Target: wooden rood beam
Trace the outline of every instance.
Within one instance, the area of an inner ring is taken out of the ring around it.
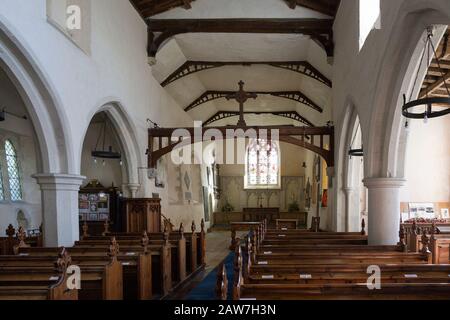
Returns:
[[[322,156],[326,161],[329,167],[334,167],[334,127],[329,126],[325,127],[314,127],[274,126],[247,126],[243,127],[233,126],[221,126],[222,127],[178,128],[150,128],[148,131],[148,168],[156,168],[158,159],[171,152],[186,138],[190,144],[198,142],[195,137],[201,135],[200,139],[204,137],[205,133],[212,132],[208,130],[214,130],[215,134],[219,133],[223,136],[217,139],[226,139],[228,134],[237,138],[253,129],[258,136],[264,132],[272,137],[274,129],[280,140],[292,144],[305,148]],[[324,137],[329,137],[329,148],[326,148],[324,144]],[[317,141],[316,136],[320,137],[319,146],[314,142]],[[306,143],[305,139],[310,135],[311,141]],[[182,133],[182,137],[175,133]],[[164,144],[162,143],[164,138]]]
[[[154,57],[163,43],[175,35],[187,33],[235,33],[280,34],[301,34],[309,36],[317,42],[321,44],[326,51],[328,56],[333,56],[334,45],[333,40],[332,33],[333,19],[147,19],[148,29],[149,33],[161,33],[158,37],[152,36],[148,38],[153,40],[148,45],[148,53],[150,57]]]

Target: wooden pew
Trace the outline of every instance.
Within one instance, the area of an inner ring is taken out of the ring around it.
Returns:
[[[251,267],[251,254],[246,258],[248,265],[244,266],[241,250],[237,254],[237,270],[234,283],[233,297],[236,301],[243,298],[250,299],[262,299],[266,300],[287,299],[307,300],[322,299],[406,299],[450,299],[450,282],[448,276],[449,266],[403,266],[401,270],[394,266],[381,266],[382,270],[387,273],[382,284],[381,290],[369,290],[365,282],[369,276],[363,274],[364,270],[360,265],[360,270],[350,269],[348,264],[334,266],[332,271],[329,265],[319,267],[329,269],[319,270],[315,266],[306,271],[302,265],[300,273],[284,273],[277,268],[272,269],[273,273],[263,275],[254,273]],[[411,278],[405,276],[404,271],[417,273]],[[347,272],[343,271],[343,267],[347,267]],[[417,271],[421,272],[419,276]],[[311,272],[308,274],[304,271]]]
[[[187,267],[186,271],[187,275],[180,274],[180,279],[184,279],[190,274],[195,273],[202,269],[205,265],[206,245],[206,236],[204,226],[205,228],[204,220],[202,220],[201,226],[201,230],[198,234],[194,231],[196,230],[195,222],[192,222],[191,229],[191,233],[185,233],[182,223],[180,229],[174,233],[170,233],[170,242],[174,244],[185,238],[185,245],[186,249],[185,254],[186,265]],[[138,236],[136,233],[112,233],[109,235],[115,236],[120,239],[132,239]],[[163,241],[163,233],[149,233],[148,236],[151,242],[159,241]],[[179,247],[179,257],[182,257],[182,248],[183,246],[180,242]],[[91,240],[100,239],[97,237],[89,237],[85,239]],[[184,230],[181,232],[181,227]]]
[[[186,278],[186,260],[185,255],[186,249],[186,242],[183,234],[176,240],[169,241],[170,236],[167,228],[166,231],[161,235],[162,239],[155,240],[144,231],[144,235],[147,249],[152,253],[148,256],[149,261],[146,265],[150,264],[151,268],[153,294],[159,293],[162,298],[172,291],[174,282],[173,280],[182,281]],[[116,234],[115,238],[125,253],[118,258],[126,264],[124,267],[128,270],[137,264],[126,260],[135,259],[140,255],[134,256],[137,253],[143,254],[143,250],[141,247],[142,237],[135,234]],[[97,236],[95,237],[84,237],[84,239],[75,243],[76,248],[92,249],[106,246],[108,237]],[[178,275],[173,275],[171,271],[177,271]]]
[[[432,224],[431,228],[419,230],[414,222],[410,230],[411,230],[408,237],[408,250],[412,252],[416,252],[423,251],[424,243],[426,243],[430,250],[432,254],[432,264],[450,264],[450,234],[441,234],[435,233],[437,230],[434,224]],[[427,230],[430,232],[429,234]]]
[[[113,238],[109,246],[101,252],[80,257],[73,256],[71,261],[81,269],[81,289],[78,294],[80,300],[123,300],[123,272],[121,263],[117,259],[119,247]],[[45,252],[46,249],[23,248],[19,250],[30,250],[30,252],[22,252],[18,255],[14,256],[4,256],[0,257],[0,270],[47,270],[51,269],[53,259],[55,256],[55,251]],[[38,250],[35,254],[31,250]],[[39,254],[39,250],[43,250],[45,251]]]
[[[37,237],[27,237],[24,230],[21,226],[17,233],[13,226],[10,224],[6,230],[7,237],[0,237],[0,255],[11,255],[15,254],[15,250],[20,247],[33,246],[33,247],[42,246],[43,241],[42,234]]]
[[[0,300],[78,300],[78,293],[76,289],[72,288],[68,288],[68,278],[67,269],[72,263],[71,258],[63,247],[57,256],[53,269],[35,269],[31,266],[26,269],[17,268],[8,270],[0,267]]]
[[[153,298],[152,289],[152,253],[148,248],[148,239],[144,233],[140,242],[132,246],[121,246],[120,241],[116,241],[119,251],[117,254],[117,260],[122,264],[123,272],[123,293],[124,299],[135,300],[149,300]],[[72,257],[72,260],[80,263],[87,257],[98,256],[105,257],[108,249],[107,241],[105,245],[84,247],[76,246],[68,249]],[[27,254],[31,256],[38,256],[50,254],[58,248],[25,248],[20,250],[20,254]],[[159,252],[152,252],[156,255],[159,255]]]

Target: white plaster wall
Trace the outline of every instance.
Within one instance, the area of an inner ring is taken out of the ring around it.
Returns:
[[[406,165],[406,176],[407,182],[400,195],[402,202],[450,202],[450,117],[431,119],[427,125],[420,121],[411,121],[410,124],[409,140],[407,148]]]
[[[365,177],[384,177],[403,178],[401,154],[396,154],[396,150],[400,150],[402,144],[396,142],[400,134],[401,120],[401,94],[409,92],[414,74],[408,69],[411,62],[420,58],[416,50],[425,28],[431,24],[450,24],[450,7],[447,0],[381,0],[381,29],[371,31],[361,51],[359,51],[359,0],[342,1],[334,27],[335,47],[333,78],[333,110],[336,129],[336,159],[340,159],[341,153],[345,148],[340,145],[346,140],[340,138],[347,133],[343,125],[348,106],[353,104],[359,116],[363,130],[363,140],[366,154]],[[341,210],[344,199],[342,190],[336,190],[337,202],[335,207]],[[336,168],[340,180],[344,162],[339,161]],[[441,181],[448,184],[448,178],[444,177]],[[391,211],[391,216],[398,213]],[[341,189],[342,184],[337,181]],[[391,208],[396,208],[396,204]]]
[[[192,126],[191,119],[164,90],[154,78],[147,62],[147,32],[146,25],[129,1],[119,0],[99,0],[91,1],[91,54],[87,55],[61,32],[46,21],[46,0],[5,0],[1,3],[0,20],[27,50],[42,73],[60,104],[60,115],[64,121],[63,125],[68,142],[75,156],[71,159],[69,171],[64,173],[81,174],[82,149],[86,132],[93,115],[104,105],[111,102],[118,102],[123,109],[123,113],[129,118],[130,128],[136,141],[124,141],[129,146],[136,144],[138,157],[136,167],[139,172],[139,182],[141,186],[137,196],[151,197],[153,191],[159,192],[166,200],[168,194],[154,188],[154,180],[149,180],[146,176],[146,171],[141,167],[146,167],[147,130],[148,125],[145,119],[149,118],[162,126]],[[176,215],[186,207],[174,208],[164,203],[163,211],[169,215]],[[202,210],[195,210],[195,218],[200,218]]]

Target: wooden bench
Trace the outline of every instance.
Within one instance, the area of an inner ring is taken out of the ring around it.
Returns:
[[[24,230],[21,226],[17,233],[13,226],[10,224],[6,230],[7,237],[0,237],[0,255],[11,255],[15,254],[18,248],[23,247],[31,246],[36,247],[43,245],[42,232],[40,236],[34,237],[27,237]]]
[[[78,300],[78,293],[76,289],[72,288],[68,288],[67,284],[68,280],[67,268],[72,264],[71,259],[66,250],[62,248],[54,261],[54,267],[45,269],[36,268],[35,270],[32,265],[26,269],[16,268],[8,269],[0,268],[0,300]]]
[[[117,260],[122,265],[123,293],[124,299],[137,300],[149,300],[153,298],[152,289],[152,255],[159,255],[161,252],[153,252],[148,249],[148,240],[144,237],[139,244],[132,246],[121,246],[119,241],[116,241],[119,250],[117,253]],[[72,260],[76,263],[83,264],[84,261],[93,257],[107,257],[108,244],[98,246],[78,247],[77,246],[67,249],[72,257]],[[26,254],[30,256],[43,256],[54,253],[58,248],[24,248],[20,250],[20,254]]]
[[[242,254],[239,249],[237,256],[236,276],[234,285],[233,298],[237,300],[242,299],[262,299],[267,300],[284,299],[308,300],[321,299],[402,299],[450,299],[450,280],[449,276],[450,266],[408,265],[403,266],[381,265],[382,275],[382,285],[381,290],[369,290],[366,283],[368,276],[366,269],[368,265],[351,266],[347,263],[342,265],[324,265],[317,268],[316,266],[292,265],[299,269],[295,272],[280,269],[276,266],[261,273],[255,272],[251,265],[251,254],[247,258],[248,264],[244,267]]]
[[[115,241],[111,241],[109,248],[105,248],[103,252],[73,258],[72,262],[80,268],[81,272],[81,289],[78,294],[80,300],[123,300],[123,273],[122,264],[117,260],[118,246]],[[29,253],[21,253],[15,256],[4,256],[0,257],[0,271],[15,270],[29,271],[38,270],[51,270],[55,254],[55,250],[51,250],[47,252],[33,254]],[[20,250],[36,250],[24,248]]]
[[[432,255],[432,262],[435,264],[450,264],[450,234],[439,234],[435,233],[437,229],[433,224],[431,228],[419,230],[416,224],[414,223],[410,230],[407,240],[407,244],[408,250],[412,252],[416,252],[423,251],[423,245],[425,241],[430,248]]]

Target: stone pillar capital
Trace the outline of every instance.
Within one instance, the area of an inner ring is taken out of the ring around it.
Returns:
[[[127,185],[127,186],[130,192],[131,196],[131,198],[136,198],[136,194],[140,187],[140,184],[132,183],[128,184]]]
[[[391,189],[400,188],[404,186],[406,186],[405,185],[407,181],[405,179],[401,178],[367,178],[363,180],[364,185],[369,189]]]
[[[78,175],[64,174],[36,174],[32,176],[37,182],[40,186],[42,190],[47,190],[68,191],[79,191],[80,186],[86,178],[86,177]]]

